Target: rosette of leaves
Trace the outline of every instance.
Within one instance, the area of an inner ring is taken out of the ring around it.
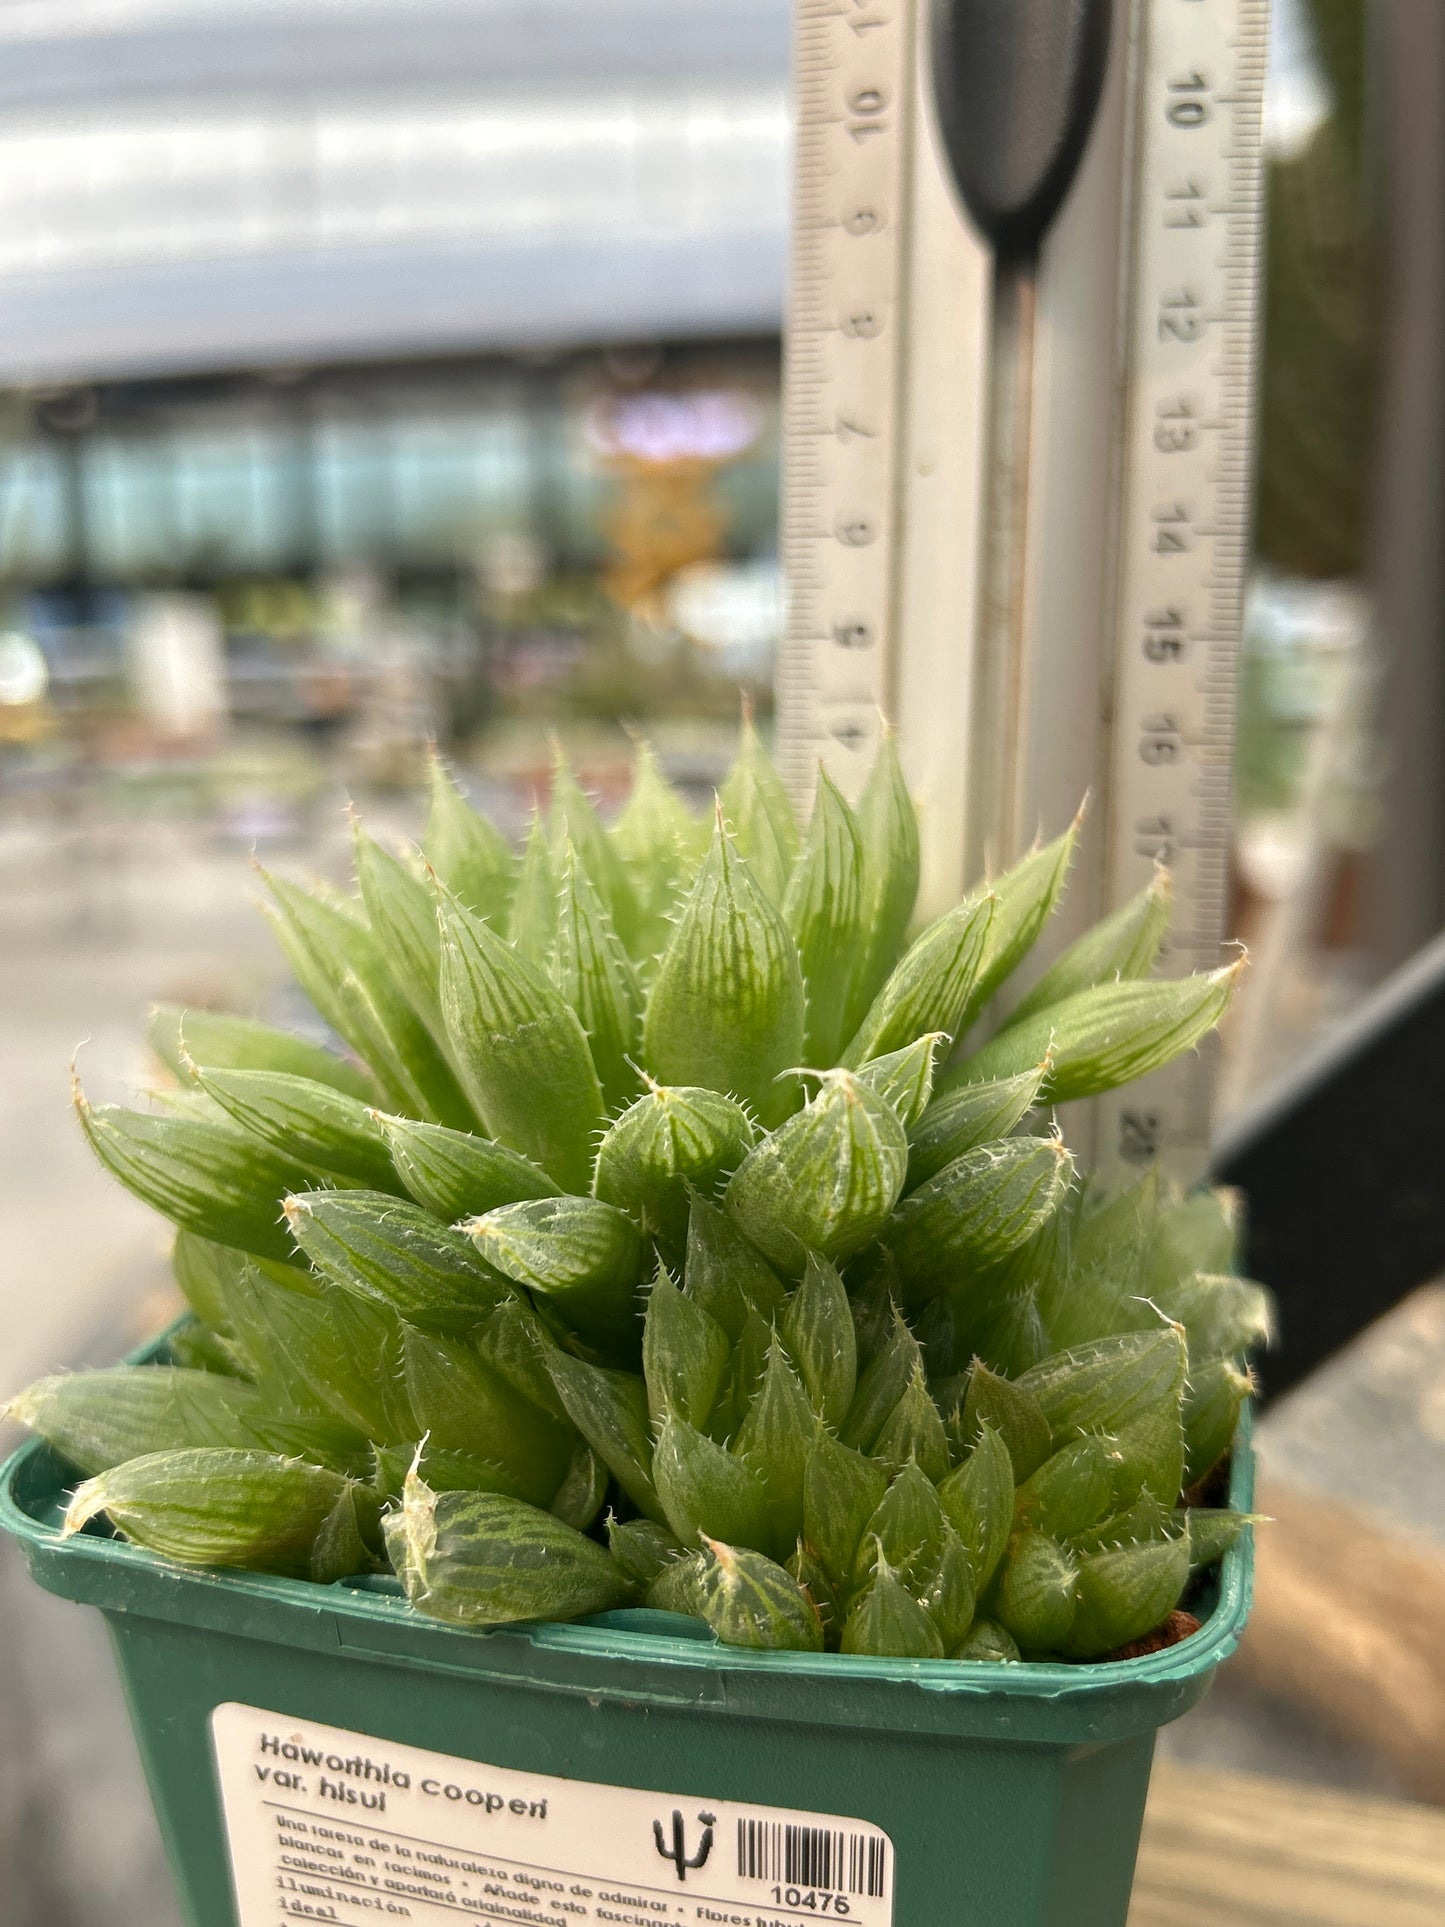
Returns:
[[[1150,1179],[1113,1198],[1081,1182],[1050,1108],[1146,1074],[1197,1043],[1226,1008],[1235,970],[1170,981],[1152,976],[1169,914],[1162,877],[1001,1001],[1064,890],[1078,823],[917,930],[918,830],[893,744],[886,739],[856,808],[821,774],[805,829],[748,723],[736,761],[707,820],[692,816],[644,749],[631,801],[607,827],[565,763],[519,857],[436,766],[422,849],[393,853],[356,828],[356,889],[348,894],[268,879],[269,913],[300,984],[340,1044],[334,1052],[252,1021],[162,1008],[149,1035],[176,1082],[147,1109],[93,1108],[76,1086],[81,1127],[106,1168],[177,1225],[176,1274],[192,1312],[163,1365],[41,1380],[11,1405],[81,1475],[65,1529],[110,1527],[163,1557],[319,1580],[388,1565],[419,1610],[466,1626],[568,1617],[638,1602],[700,1617],[727,1643],[894,1657],[1093,1659],[1153,1632],[1244,1522],[1201,1501],[1231,1441],[1269,1309],[1260,1288],[1236,1277],[1227,1201],[1166,1198]]]

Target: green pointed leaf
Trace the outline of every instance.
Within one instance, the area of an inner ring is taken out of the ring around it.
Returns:
[[[722,810],[742,855],[760,887],[772,902],[780,904],[799,849],[798,827],[785,789],[763,746],[750,714],[744,713],[737,754],[719,793]]]
[[[997,908],[988,935],[984,959],[953,1035],[960,1037],[1029,952],[1062,896],[1081,826],[1082,812],[1059,838],[1032,851],[991,884]],[[1041,1047],[1029,1061],[1036,1062],[1044,1054]]]
[[[515,887],[516,861],[508,845],[490,822],[467,804],[439,757],[433,755],[430,761],[430,811],[422,847],[427,860],[438,879],[471,913],[501,929]]]
[[[1028,1529],[1012,1540],[993,1588],[992,1614],[1025,1653],[1042,1654],[1060,1649],[1069,1637],[1077,1606],[1078,1562],[1055,1540],[1042,1533]]]
[[[1273,1300],[1264,1286],[1232,1274],[1196,1272],[1183,1282],[1154,1297],[1152,1303],[1165,1317],[1184,1327],[1190,1359],[1201,1364],[1213,1359],[1240,1359],[1256,1347],[1269,1342],[1273,1331]]]
[[[483,1323],[469,1332],[469,1340],[485,1363],[530,1402],[560,1421],[567,1422],[567,1412],[554,1383],[549,1364],[551,1339],[533,1302],[522,1293],[514,1292],[505,1297]]]
[[[1157,1070],[1196,1046],[1218,1024],[1229,1004],[1242,965],[1236,963],[1224,969],[1175,980],[1109,983],[1087,990],[1009,1028],[963,1062],[949,1080],[951,1085],[1014,1075],[1034,1065],[1049,1051],[1053,1060],[1040,1093],[1045,1101],[1057,1104],[1106,1092]]]
[[[376,1494],[367,1486],[351,1486],[340,1496],[320,1528],[313,1543],[308,1577],[316,1584],[330,1584],[353,1575],[375,1571],[381,1562],[372,1549],[380,1550],[382,1538],[379,1501]]]
[[[605,903],[569,843],[563,852],[557,931],[551,967],[552,980],[582,1023],[607,1109],[629,1102],[637,1092],[639,1079],[631,1064],[639,1049],[642,994],[635,970],[615,929]]]
[[[1070,1226],[1067,1262],[1055,1267],[1041,1290],[1041,1306],[1049,1336],[1048,1353],[1090,1343],[1101,1334],[1158,1330],[1158,1314],[1143,1292],[1142,1263],[1147,1246],[1147,1216],[1154,1187],[1146,1180],[1099,1209],[1074,1212]]]
[[[970,897],[934,921],[918,937],[884,982],[843,1054],[842,1062],[851,1067],[906,1046],[928,1033],[941,1032],[950,1038],[956,1037],[984,959],[995,910],[993,894]]]
[[[559,1188],[540,1167],[519,1153],[486,1138],[406,1118],[377,1114],[376,1122],[386,1142],[397,1175],[413,1199],[446,1223],[522,1200],[560,1195]]]
[[[839,1433],[843,1442],[866,1452],[870,1451],[922,1364],[922,1355],[915,1338],[900,1315],[894,1314],[890,1338],[861,1374],[855,1396]]]
[[[1113,1504],[1114,1490],[1109,1444],[1097,1436],[1072,1440],[1050,1456],[1017,1490],[1014,1515],[1018,1526],[1035,1528],[1060,1541],[1070,1540],[1105,1517]]]
[[[676,1416],[670,1416],[662,1423],[653,1457],[653,1479],[668,1525],[681,1544],[696,1545],[701,1534],[759,1548],[774,1544],[765,1486],[749,1465]]]
[[[949,1656],[957,1660],[990,1663],[1017,1662],[1021,1657],[1017,1644],[1009,1633],[995,1619],[977,1618],[968,1635]]]
[[[700,1615],[724,1644],[756,1650],[822,1651],[823,1626],[815,1605],[784,1568],[753,1549],[732,1546],[705,1536],[706,1561],[701,1575]]]
[[[918,1588],[918,1599],[934,1622],[945,1650],[951,1650],[965,1637],[973,1621],[976,1603],[976,1592],[970,1555],[952,1525],[944,1524],[941,1547],[932,1571],[923,1577]]]
[[[928,1389],[924,1371],[920,1363],[871,1448],[872,1456],[887,1467],[898,1469],[912,1461],[934,1482],[942,1480],[949,1472],[949,1451],[942,1420]]]
[[[869,1084],[895,1113],[906,1130],[925,1115],[931,1099],[935,1061],[939,1048],[946,1040],[944,1032],[928,1033],[906,1047],[869,1060],[860,1066],[857,1074],[860,1080]]]
[[[68,1536],[102,1513],[131,1541],[165,1557],[189,1564],[268,1571],[296,1577],[311,1577],[312,1551],[324,1523],[351,1484],[334,1471],[267,1452],[216,1448],[153,1452],[111,1469],[82,1484],[73,1495],[65,1517],[63,1536]]]
[[[101,1163],[136,1196],[183,1229],[215,1242],[283,1261],[291,1257],[291,1240],[280,1211],[283,1197],[292,1190],[309,1188],[316,1175],[297,1160],[283,1156],[231,1126],[184,1117],[149,1114],[116,1106],[92,1107],[76,1082],[72,1097],[83,1132]]]
[[[1123,1546],[1159,1542],[1177,1535],[1186,1528],[1183,1511],[1161,1502],[1147,1486],[1124,1508],[1069,1536],[1068,1549],[1078,1557],[1084,1558],[1105,1550],[1116,1550]]]
[[[237,1343],[263,1387],[272,1389],[299,1411],[329,1413],[376,1443],[391,1444],[417,1439],[420,1431],[404,1390],[401,1320],[394,1313],[297,1267],[245,1260],[238,1266],[229,1294]]]
[[[981,1270],[998,1263],[1028,1242],[1059,1207],[1073,1179],[1074,1162],[1060,1140],[1021,1138],[980,1146],[959,1156],[902,1201],[880,1235],[897,1265],[906,1303],[918,1303]]]
[[[766,1545],[784,1555],[796,1544],[803,1526],[805,1468],[816,1428],[816,1419],[798,1378],[776,1338],[771,1345],[761,1382],[733,1443],[733,1452],[748,1464],[763,1486],[772,1529]]]
[[[281,1156],[379,1191],[398,1192],[401,1187],[376,1113],[361,1102],[320,1083],[292,1075],[261,1070],[219,1070],[202,1068],[195,1073],[200,1087],[238,1127]]]
[[[832,1633],[841,1628],[841,1614],[833,1586],[821,1564],[800,1541],[785,1563],[785,1569],[806,1596],[818,1618],[826,1646]]]
[[[356,821],[353,840],[357,878],[370,927],[391,976],[429,1032],[446,1048],[438,998],[440,950],[435,893],[399,860],[364,833]]]
[[[640,1375],[597,1367],[554,1346],[548,1351],[548,1366],[567,1413],[581,1435],[609,1468],[622,1490],[641,1512],[658,1523],[664,1523],[664,1516],[652,1478],[652,1446],[646,1390]]]
[[[643,1602],[649,1609],[674,1613],[694,1618],[702,1618],[702,1582],[708,1555],[700,1551],[669,1563],[647,1584]]]
[[[909,1130],[910,1153],[906,1189],[914,1190],[964,1153],[1007,1138],[1038,1101],[1048,1062],[1047,1058],[1037,1066],[1011,1077],[967,1084],[933,1100]]]
[[[603,827],[592,802],[583,789],[560,747],[554,753],[552,794],[549,827],[554,859],[560,871],[566,871],[565,852],[569,844],[605,907],[606,917],[626,952],[634,951],[640,933],[641,917],[636,895],[622,859]]]
[[[930,1614],[913,1596],[880,1553],[872,1580],[851,1609],[842,1633],[841,1652],[864,1656],[915,1659],[936,1659],[944,1657],[944,1646]]]
[[[822,1426],[814,1434],[805,1465],[803,1541],[809,1552],[817,1559],[834,1589],[842,1586],[852,1572],[866,1528],[887,1491],[887,1476],[883,1469],[861,1453],[839,1442]]]
[[[560,884],[547,831],[540,815],[534,815],[526,843],[511,904],[506,935],[520,956],[540,974],[549,968],[556,937]]]
[[[852,1591],[862,1590],[867,1584],[879,1551],[917,1598],[937,1567],[949,1528],[934,1484],[916,1464],[909,1464],[897,1473],[864,1530],[852,1573]]]
[[[708,1427],[709,1436],[724,1443],[733,1438],[745,1419],[761,1381],[772,1342],[774,1327],[764,1320],[757,1310],[749,1306]]]
[[[179,1080],[187,1076],[184,1059],[226,1070],[272,1071],[312,1079],[366,1104],[375,1101],[376,1089],[366,1072],[320,1045],[254,1020],[219,1012],[161,1004],[152,1007],[146,1033],[150,1046]]]
[[[938,1485],[938,1495],[943,1511],[968,1553],[977,1597],[982,1597],[992,1581],[1012,1530],[1015,1501],[1014,1465],[1002,1435],[986,1419],[979,1422],[977,1442],[970,1456]]]
[[[891,1259],[880,1250],[877,1263],[870,1261],[867,1276],[851,1290],[850,1302],[859,1368],[864,1370],[892,1342],[897,1318],[898,1278]]]
[[[787,1292],[761,1255],[733,1225],[721,1209],[694,1192],[690,1200],[685,1273],[686,1294],[719,1323],[735,1345],[741,1337],[751,1311],[761,1318],[766,1331],[782,1314]]]
[[[1075,1659],[1098,1659],[1154,1630],[1176,1606],[1186,1583],[1189,1566],[1189,1540],[1182,1534],[1175,1539],[1098,1553],[1080,1562],[1077,1581],[1077,1610],[1064,1650]]]
[[[424,1446],[420,1441],[396,1446],[374,1447],[374,1486],[386,1501],[400,1500],[407,1475],[415,1467],[434,1491],[479,1491],[522,1497],[515,1474],[469,1453],[437,1450],[428,1439]]]
[[[487,927],[451,900],[442,899],[441,1006],[464,1083],[492,1135],[540,1165],[560,1186],[585,1192],[591,1177],[591,1138],[603,1116],[602,1095],[583,1028],[558,991]]]
[[[1185,1442],[1183,1420],[1183,1379],[1168,1396],[1120,1427],[1110,1440],[1115,1507],[1130,1507],[1144,1491],[1164,1495],[1171,1504],[1183,1487],[1185,1472]]]
[[[358,1471],[365,1460],[365,1437],[335,1421],[299,1414],[260,1388],[235,1378],[180,1367],[123,1367],[41,1378],[0,1409],[0,1415],[28,1426],[85,1475],[97,1474],[138,1456],[190,1447],[229,1447],[298,1456],[339,1471]]]
[[[367,925],[315,892],[310,893],[262,872],[273,902],[264,907],[300,986],[323,1018],[369,1066],[389,1107],[456,1128],[467,1129],[476,1119],[444,1054],[392,976],[379,943]]]
[[[228,1339],[234,1335],[232,1296],[241,1261],[238,1253],[188,1231],[178,1231],[173,1249],[173,1271],[177,1285],[190,1308],[199,1320]]]
[[[845,1036],[851,1036],[858,1028],[899,957],[917,898],[920,859],[917,815],[907,789],[892,731],[885,731],[856,811],[862,858],[861,913],[864,945],[850,990]]]
[[[1181,1334],[1171,1329],[1148,1333],[1113,1335],[1050,1357],[1018,1379],[1016,1390],[1025,1390],[1037,1400],[1058,1442],[1078,1432],[1119,1434],[1133,1420],[1178,1399],[1184,1368],[1184,1349]]]
[[[233,1342],[222,1334],[193,1319],[169,1334],[166,1347],[170,1362],[211,1375],[234,1378],[242,1374],[241,1360]]]
[[[791,1108],[790,1093],[777,1082],[783,1072],[799,1064],[803,1041],[804,993],[796,946],[777,912],[753,880],[719,821],[709,853],[682,909],[651,988],[642,1034],[647,1069],[663,1084],[700,1085],[723,1091],[752,1106],[765,1121],[775,1122]]]
[[[465,1454],[501,1468],[513,1481],[511,1489],[534,1504],[547,1504],[567,1472],[576,1436],[571,1427],[563,1426],[523,1398],[464,1343],[407,1326],[403,1343],[406,1390],[420,1432],[437,1450]]]
[[[574,1449],[567,1471],[548,1503],[547,1510],[556,1517],[580,1530],[586,1530],[593,1525],[605,1502],[609,1480],[608,1470],[587,1445],[579,1443]]]
[[[647,972],[667,942],[672,915],[708,842],[706,830],[690,813],[665,778],[650,745],[641,741],[636,748],[633,788],[613,828],[612,841],[630,881],[638,906],[638,926],[633,956]]]
[[[610,1515],[607,1522],[608,1543],[615,1561],[628,1579],[640,1587],[646,1588],[671,1565],[688,1557],[684,1549],[665,1527],[649,1519],[639,1519],[623,1522]]]
[[[465,1222],[464,1229],[487,1263],[515,1283],[545,1295],[573,1328],[614,1342],[624,1351],[641,1335],[635,1332],[643,1256],[642,1237],[633,1221],[617,1208],[590,1197],[566,1196],[513,1203]]]
[[[1097,1178],[1090,1180],[1078,1201],[1072,1237],[1072,1255],[1079,1268],[1129,1269],[1137,1273],[1152,1243],[1161,1215],[1161,1183],[1157,1166],[1151,1166],[1134,1182],[1118,1189],[1109,1189]]]
[[[1183,1417],[1185,1452],[1182,1482],[1191,1487],[1206,1477],[1232,1445],[1245,1399],[1250,1395],[1254,1384],[1248,1372],[1240,1372],[1230,1360],[1218,1360],[1190,1369],[1183,1397]]]
[[[1038,1309],[1037,1288],[1030,1282],[1019,1283],[1008,1276],[1009,1267],[986,1273],[955,1291],[955,1303],[968,1311],[958,1319],[960,1351],[1013,1378],[1041,1361],[1050,1352],[1049,1338]]]
[[[1163,1295],[1199,1271],[1225,1274],[1236,1268],[1238,1236],[1238,1194],[1218,1188],[1194,1191],[1159,1211],[1152,1227],[1146,1266],[1147,1287],[1151,1296]]]
[[[1147,978],[1156,963],[1169,925],[1172,903],[1172,888],[1168,872],[1160,868],[1149,884],[1127,903],[1088,930],[1059,956],[1004,1020],[1010,1027],[1084,990],[1112,982]]]
[[[1178,1510],[1172,1515],[1176,1529],[1187,1531],[1191,1569],[1197,1571],[1206,1569],[1218,1562],[1233,1545],[1247,1527],[1266,1522],[1263,1515],[1241,1513],[1228,1509],[1192,1507]]]
[[[847,1036],[850,988],[866,941],[862,899],[862,846],[855,819],[845,799],[820,765],[813,812],[803,849],[792,871],[782,905],[783,918],[796,943],[807,996],[803,1063],[826,1068],[835,1064]]]
[[[835,1268],[815,1253],[808,1252],[803,1279],[786,1303],[781,1328],[782,1340],[800,1376],[813,1411],[829,1425],[837,1428],[847,1416],[857,1385],[857,1347],[846,1290]]]
[[[374,1192],[309,1191],[286,1199],[286,1216],[297,1243],[314,1268],[338,1286],[388,1308],[414,1323],[443,1330],[464,1330],[488,1315],[511,1291],[509,1283],[480,1259],[469,1240],[414,1204]]]
[[[665,1268],[660,1266],[648,1299],[643,1338],[643,1365],[651,1416],[658,1424],[672,1411],[700,1430],[706,1429],[728,1366],[731,1349],[726,1333],[705,1311],[679,1290]]]
[[[1049,1420],[1043,1407],[1028,1386],[994,1373],[981,1363],[975,1363],[970,1377],[963,1418],[965,1437],[980,1438],[983,1427],[993,1428],[1007,1449],[1017,1482],[1022,1483],[1049,1457],[1053,1447]]]
[[[401,1509],[386,1518],[388,1550],[411,1603],[426,1616],[465,1626],[497,1625],[530,1620],[566,1620],[626,1604],[633,1591],[606,1549],[551,1514],[516,1500],[487,1493],[434,1492],[415,1474],[408,1479]]]
[[[869,1085],[845,1070],[826,1071],[814,1100],[754,1147],[728,1183],[723,1206],[739,1229],[782,1273],[801,1276],[809,1249],[839,1263],[859,1251],[885,1224],[902,1188],[907,1162],[907,1139],[897,1117]]]
[[[735,1170],[756,1140],[756,1131],[745,1109],[724,1094],[699,1087],[654,1086],[610,1125],[597,1151],[593,1188],[596,1196],[629,1212],[647,1230],[680,1256],[688,1239],[691,1191],[711,1194],[722,1178]]]

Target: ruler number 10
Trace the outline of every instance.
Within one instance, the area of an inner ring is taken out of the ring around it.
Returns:
[[[862,143],[871,137],[885,133],[889,124],[884,116],[888,98],[881,88],[870,86],[856,88],[847,98],[846,104],[850,118],[847,122],[847,131],[855,142]]]
[[[1170,80],[1168,84],[1168,96],[1165,107],[1166,118],[1172,127],[1188,130],[1203,127],[1211,117],[1210,80],[1197,70]]]

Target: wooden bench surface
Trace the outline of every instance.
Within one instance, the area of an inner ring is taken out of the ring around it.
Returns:
[[[1246,1774],[1183,1767],[1160,1761],[1151,1787],[1129,1927],[1445,1927],[1445,1810]]]

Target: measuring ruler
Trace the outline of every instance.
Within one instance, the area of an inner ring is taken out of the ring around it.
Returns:
[[[848,794],[857,795],[886,714],[896,725],[923,826],[922,910],[939,910],[982,872],[1006,866],[1039,827],[1053,834],[1091,791],[1091,821],[1057,934],[1062,943],[1147,881],[1157,860],[1174,873],[1175,914],[1166,970],[1210,969],[1219,962],[1227,886],[1236,659],[1248,547],[1268,0],[1115,0],[1107,70],[1085,155],[1038,254],[1018,662],[1005,677],[982,616],[997,491],[990,479],[990,378],[1013,348],[996,334],[994,255],[962,206],[941,147],[928,72],[929,0],[797,0],[798,115],[793,276],[785,364],[782,546],[789,609],[778,674],[778,754],[799,796],[807,796],[819,758]],[[1070,1127],[1098,1164],[1161,1162],[1183,1178],[1202,1170],[1208,1148],[1211,1069],[1207,1052],[1090,1106]]]

